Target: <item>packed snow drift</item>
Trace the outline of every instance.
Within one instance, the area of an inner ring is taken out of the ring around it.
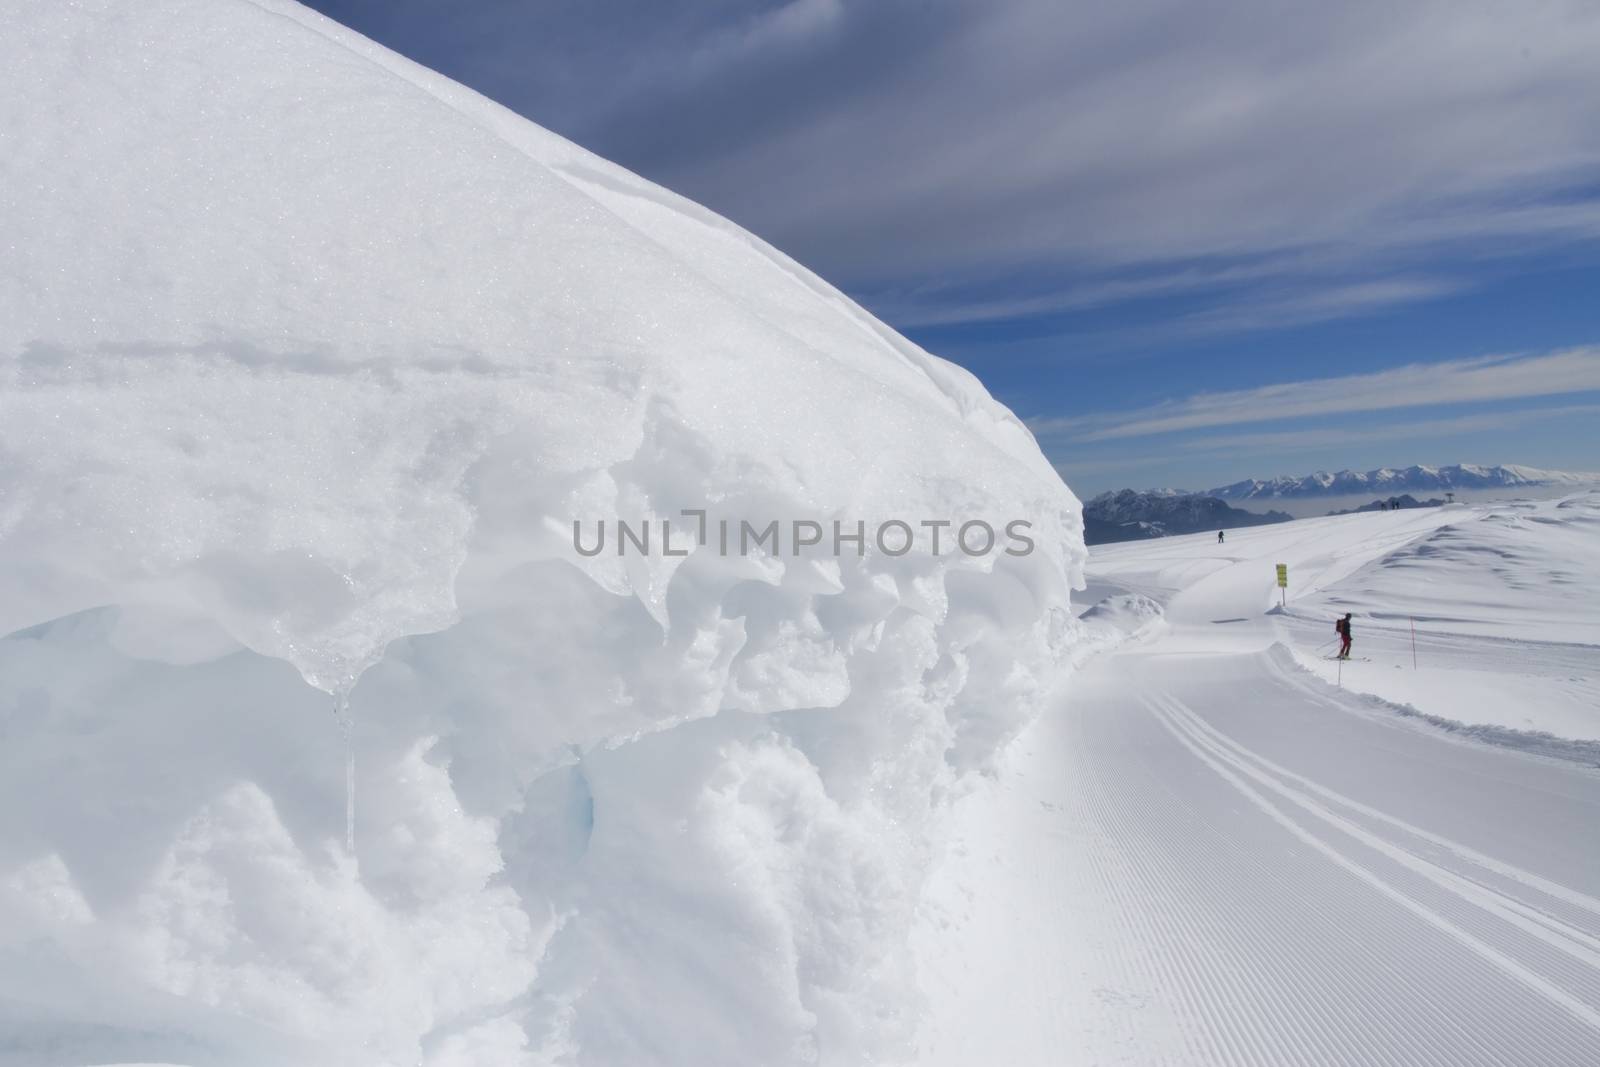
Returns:
[[[745,232],[285,0],[6,1],[0,55],[10,84],[0,110],[0,718],[0,1063],[417,1064],[860,1063],[897,1056],[918,1023],[907,938],[946,800],[1026,722],[1076,645],[1096,637],[1067,610],[1084,561],[1079,508],[1022,425],[968,374],[901,339],[830,287]],[[781,535],[746,552],[718,544],[720,523]],[[347,846],[346,750],[353,754],[354,851]]]

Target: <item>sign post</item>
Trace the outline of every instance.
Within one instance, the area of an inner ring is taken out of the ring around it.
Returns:
[[[1280,607],[1286,606],[1286,589],[1288,584],[1287,565],[1282,563],[1276,564],[1277,580],[1277,584],[1280,589]]]

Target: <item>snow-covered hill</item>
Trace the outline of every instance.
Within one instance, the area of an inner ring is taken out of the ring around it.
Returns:
[[[965,372],[909,344],[811,273],[737,228],[286,0],[4,1],[0,65],[0,526],[0,1063],[440,1064],[869,1063],[895,1056],[917,1020],[906,940],[944,804],[1025,722],[1084,632],[1066,608],[1084,559],[1077,504],[1021,424]],[[971,552],[874,538],[882,523],[1030,522],[1033,552]],[[573,531],[649,522],[655,551],[578,552]],[[782,545],[722,551],[721,521],[779,524]],[[355,850],[348,849],[344,733],[352,737]],[[705,509],[710,532],[685,555],[685,509]],[[799,545],[794,521],[818,522],[823,543]]]
[[[917,941],[933,1012],[919,1062],[927,1067],[1064,1063],[1234,1065],[1424,1064],[1585,1066],[1600,1062],[1600,853],[1593,845],[1600,803],[1600,640],[1591,606],[1600,598],[1600,494],[1532,505],[1464,505],[1317,518],[1236,531],[1223,546],[1203,534],[1096,548],[1089,564],[1090,584],[1158,605],[1163,623],[1084,671],[1068,701],[1040,718],[1010,751],[992,787],[961,802],[949,861],[931,884]],[[1355,660],[1331,662],[1333,615],[1355,613]],[[1280,610],[1274,563],[1288,565],[1287,610]]]
[[[1351,611],[1361,622],[1363,652],[1370,664],[1349,673],[1346,684],[1432,716],[1473,727],[1539,732],[1600,742],[1600,616],[1594,609],[1600,594],[1600,493],[1590,492],[1559,500],[1441,510],[1443,523],[1327,585],[1317,584],[1298,597],[1288,620],[1291,643],[1310,668],[1334,679],[1333,666],[1311,655],[1327,638],[1328,618]],[[1412,627],[1417,634],[1417,657],[1411,651]]]
[[[1133,589],[1168,602],[1168,613],[1182,620],[1189,605],[1196,605],[1191,621],[1211,621],[1209,594],[1249,583],[1264,610],[1277,603],[1273,563],[1289,564],[1288,610],[1272,615],[1275,637],[1302,656],[1305,667],[1351,686],[1463,725],[1550,732],[1569,739],[1600,740],[1600,676],[1593,669],[1600,631],[1593,605],[1600,596],[1600,491],[1586,491],[1562,499],[1345,514],[1232,533],[1223,547],[1204,535],[1096,549],[1091,571],[1096,583]],[[1333,647],[1332,620],[1353,612],[1361,653],[1372,661],[1343,667],[1319,658]]]
[[[1438,467],[1415,465],[1403,468],[1381,468],[1364,472],[1344,470],[1332,474],[1321,471],[1302,477],[1283,476],[1267,480],[1249,479],[1207,491],[1205,495],[1229,499],[1283,498],[1354,495],[1372,493],[1395,494],[1406,491],[1434,491],[1556,486],[1575,486],[1600,484],[1600,474],[1552,471],[1514,465],[1479,466],[1468,463]]]

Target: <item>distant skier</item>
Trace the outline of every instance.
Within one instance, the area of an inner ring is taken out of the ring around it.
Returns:
[[[1349,659],[1352,644],[1351,623],[1351,614],[1347,613],[1335,622],[1335,629],[1341,642],[1341,646],[1336,658],[1343,659]]]
[[[1224,535],[1224,531],[1219,530],[1218,535],[1218,543],[1221,544],[1225,541]]]

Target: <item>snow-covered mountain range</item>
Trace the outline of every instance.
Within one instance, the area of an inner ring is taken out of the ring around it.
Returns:
[[[1404,468],[1380,468],[1364,472],[1342,470],[1336,473],[1321,471],[1301,477],[1282,476],[1267,480],[1249,479],[1204,491],[1201,495],[1233,500],[1286,497],[1334,496],[1374,493],[1391,493],[1416,490],[1429,491],[1600,484],[1600,473],[1578,473],[1546,470],[1517,465],[1482,466],[1469,464],[1454,464],[1445,466],[1412,465]]]
[[[1318,472],[1301,477],[1282,476],[1267,480],[1250,479],[1203,491],[1163,488],[1140,491],[1129,489],[1107,491],[1086,502],[1083,510],[1087,543],[1099,544],[1286,521],[1292,516],[1276,511],[1257,513],[1229,506],[1226,501],[1317,498],[1372,495],[1383,501],[1416,491],[1438,494],[1446,491],[1600,485],[1600,473],[1562,472],[1517,465],[1486,466],[1459,464],[1436,467],[1421,465],[1365,471]],[[1406,495],[1413,507],[1422,503]]]

